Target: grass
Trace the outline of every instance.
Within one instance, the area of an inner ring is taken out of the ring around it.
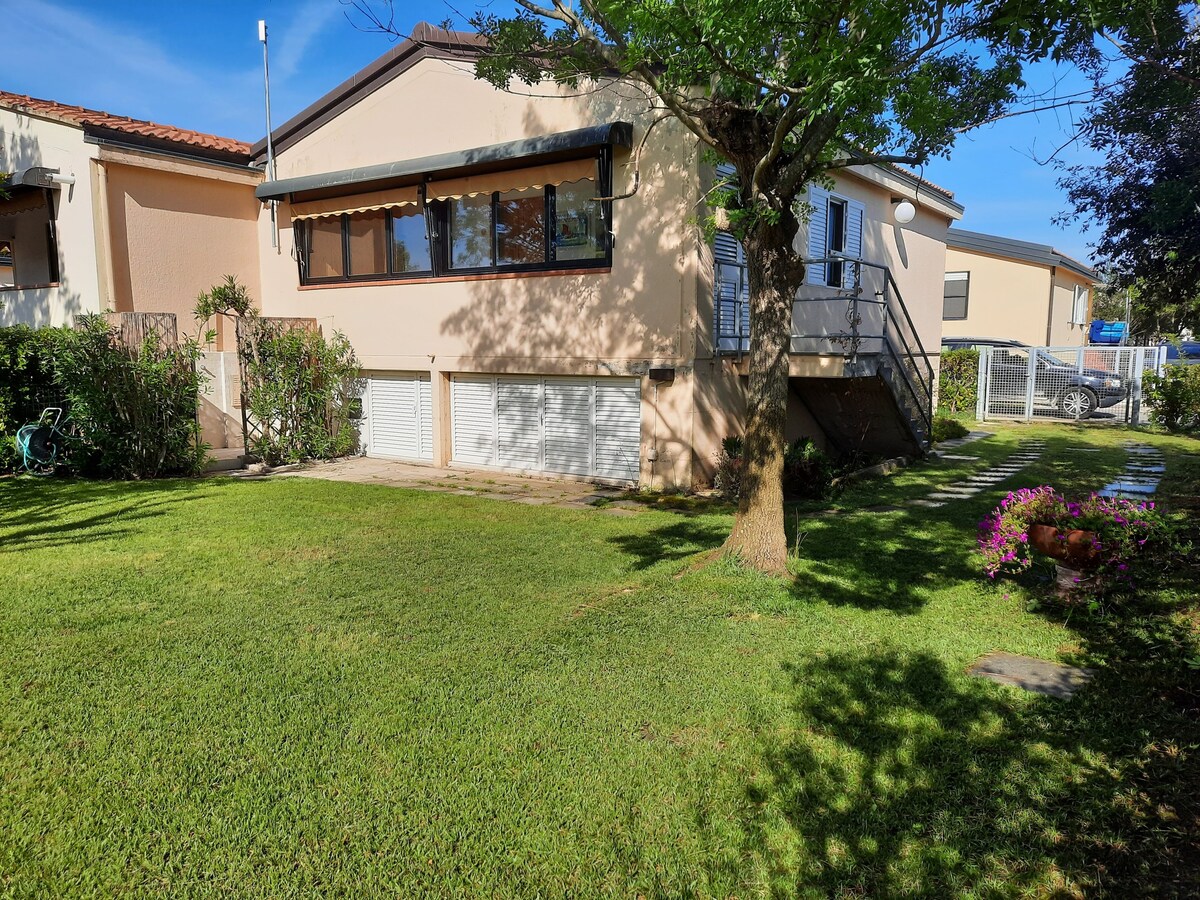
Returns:
[[[824,516],[800,504],[788,521],[802,533],[794,583],[764,579],[725,562],[697,568],[695,555],[719,545],[731,522],[723,508],[648,509],[632,515],[526,506],[481,498],[301,479],[102,483],[0,480],[0,896],[785,896],[823,897],[1191,894],[1200,865],[1196,842],[1198,768],[1195,623],[1186,579],[1165,582],[1124,619],[1064,618],[1027,608],[1043,591],[1036,581],[988,583],[972,554],[975,524],[1002,491],[932,509],[879,511],[1008,455],[1028,435],[1048,440],[1048,453],[1010,484],[1051,482],[1075,491],[1096,488],[1122,467],[1122,430],[1060,426],[1012,428],[960,452],[982,458],[912,467],[889,479],[852,485]],[[1095,665],[1096,682],[1068,704],[966,678],[969,663],[992,648]],[[1167,488],[1186,505],[1200,479],[1194,440],[1146,436],[1168,454]]]

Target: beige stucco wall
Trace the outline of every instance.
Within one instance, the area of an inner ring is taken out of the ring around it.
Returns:
[[[1053,274],[1054,291],[1050,318],[1049,345],[1067,347],[1082,346],[1087,343],[1092,299],[1092,281],[1062,267],[1055,267]],[[1073,307],[1075,286],[1082,286],[1088,289],[1088,313],[1082,326],[1070,323]]]
[[[969,337],[1017,340],[1033,345],[1046,344],[1050,290],[1050,270],[1047,266],[948,247],[945,272],[969,272],[968,317],[963,320],[948,320],[942,325],[945,337]]]
[[[10,172],[35,166],[59,169],[64,175],[75,175],[76,183],[54,191],[58,248],[59,280],[56,286],[29,290],[0,290],[4,308],[0,312],[0,325],[18,323],[39,326],[69,324],[77,313],[100,312],[93,216],[94,211],[90,180],[90,162],[98,152],[95,146],[85,143],[81,129],[55,121],[0,108],[0,172]],[[44,236],[39,233],[18,236],[15,254],[21,255],[21,245],[31,240],[38,241],[38,254],[43,256]]]
[[[101,160],[107,187],[108,236],[111,265],[110,306],[117,311],[174,312],[181,335],[199,337],[206,328],[191,315],[198,295],[231,274],[255,296],[259,295],[258,221],[261,205],[252,194],[259,175],[201,163],[185,163],[126,152],[107,153]],[[219,333],[215,349],[232,347],[223,319],[209,324]]]
[[[948,247],[945,272],[970,272],[968,316],[965,320],[946,320],[942,326],[946,337],[998,338],[1022,341],[1032,345],[1081,346],[1087,343],[1088,327],[1070,324],[1075,285],[1091,286],[1091,281],[1067,269],[952,247]]]
[[[696,220],[698,153],[693,139],[672,122],[656,127],[643,151],[641,187],[635,196],[614,202],[614,260],[611,272],[300,289],[287,203],[280,204],[280,248],[271,251],[268,216],[259,216],[262,306],[267,315],[308,316],[347,335],[368,370],[432,372],[434,383],[434,437],[435,463],[449,461],[447,378],[453,372],[606,375],[644,374],[651,364],[676,365],[676,383],[660,388],[656,410],[651,383],[643,379],[643,484],[690,486],[693,394],[690,384],[691,337],[695,329],[700,236]],[[645,96],[628,85],[615,84],[590,95],[544,85],[530,96],[496,91],[459,63],[426,59],[278,156],[279,178],[401,160],[570,130],[618,120],[635,122],[634,141],[642,139],[646,110]],[[614,163],[614,191],[624,193],[631,185],[630,153],[621,150]],[[435,128],[412,128],[411,123],[425,120],[441,98],[456,109]],[[652,465],[646,457],[657,426],[659,460]]]

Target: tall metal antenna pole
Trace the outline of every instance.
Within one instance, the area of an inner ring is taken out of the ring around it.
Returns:
[[[274,154],[271,116],[268,53],[267,28],[265,20],[258,20],[258,36],[263,48],[264,81],[266,125],[267,175],[270,180],[274,181],[277,177]],[[279,245],[277,223],[277,201],[269,201],[270,211],[272,247],[277,249]]]

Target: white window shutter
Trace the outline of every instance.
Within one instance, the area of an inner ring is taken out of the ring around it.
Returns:
[[[846,203],[846,229],[845,254],[852,259],[861,259],[863,254],[863,231],[865,215],[865,207],[861,202],[848,199]],[[855,275],[855,266],[847,264],[843,268],[843,287],[852,289]]]
[[[828,256],[826,243],[827,233],[828,202],[829,196],[828,192],[816,185],[810,185],[808,201],[812,208],[812,215],[808,223],[807,258],[818,259]],[[807,268],[805,280],[807,284],[824,285],[826,281],[826,265],[810,264]]]

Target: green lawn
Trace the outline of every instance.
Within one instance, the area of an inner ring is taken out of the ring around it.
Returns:
[[[916,495],[984,463],[921,465],[889,479],[853,485],[837,502],[793,508],[788,517],[801,547],[794,584],[765,579],[724,563],[698,567],[696,555],[719,544],[731,523],[727,515],[649,510],[630,515],[524,506],[478,498],[298,479],[110,484],[0,479],[0,896],[618,896],[989,897],[1180,889],[1200,870],[1194,828],[1199,734],[1184,588],[1163,587],[1133,626],[1026,610],[1037,583],[987,582],[973,556],[974,527],[1002,490],[934,510],[864,511]],[[1123,465],[1122,430],[1063,426],[1010,429],[960,452],[1001,459],[1026,435],[1048,439],[1048,454],[1011,483],[1097,488]],[[1068,704],[966,678],[966,665],[993,648],[1097,665],[1096,682]],[[1169,487],[1183,502],[1197,491],[1196,441],[1145,435],[1169,454]]]

